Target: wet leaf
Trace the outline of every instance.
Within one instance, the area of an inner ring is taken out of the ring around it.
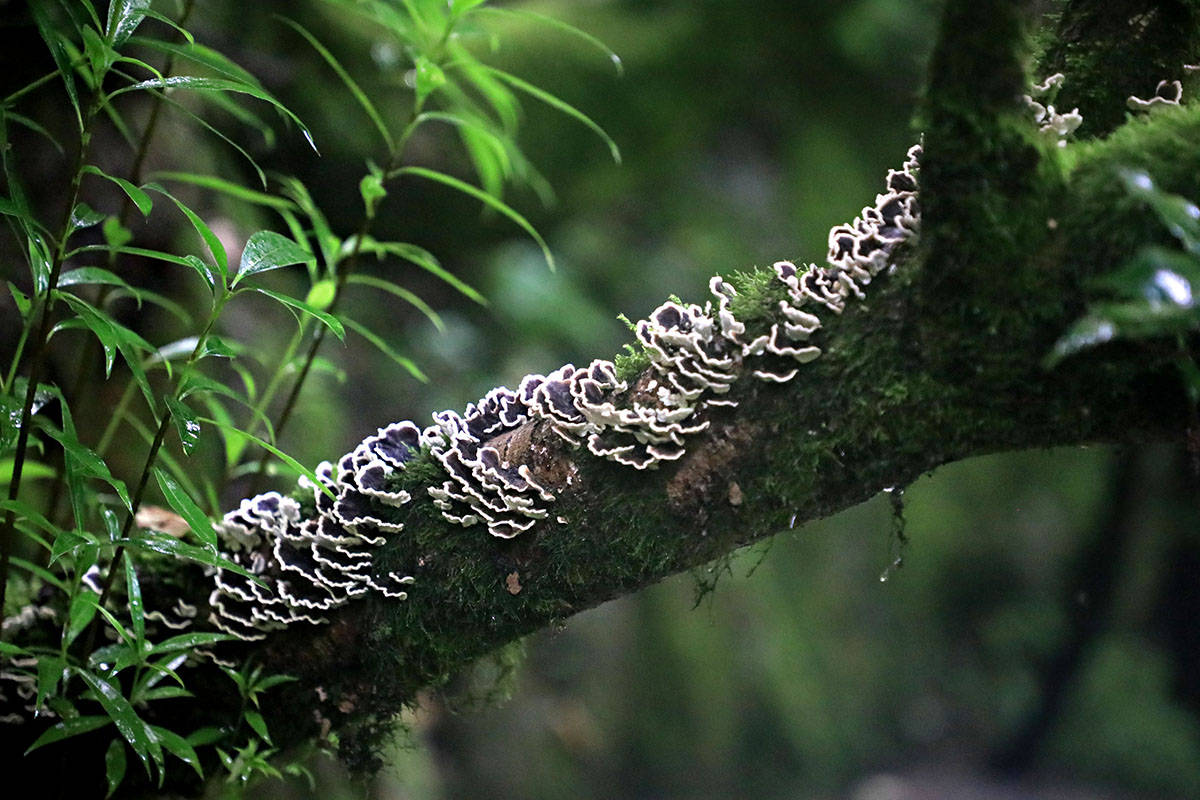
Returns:
[[[231,285],[236,286],[239,281],[257,274],[283,267],[315,261],[315,257],[308,250],[289,238],[273,231],[265,230],[257,232],[250,236],[242,253],[239,270]]]

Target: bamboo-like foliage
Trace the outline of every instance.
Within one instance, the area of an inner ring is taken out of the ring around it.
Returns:
[[[474,0],[329,0],[318,20],[277,18],[279,34],[315,51],[379,137],[377,151],[366,155],[358,226],[338,232],[299,179],[266,172],[223,121],[260,131],[267,141],[300,136],[317,152],[324,132],[311,129],[248,70],[192,33],[202,8],[193,0],[162,10],[148,0],[114,0],[103,10],[88,0],[30,0],[24,21],[45,43],[55,68],[24,86],[6,87],[0,103],[0,208],[10,241],[4,250],[24,260],[5,264],[8,292],[22,323],[0,375],[0,512],[0,600],[14,631],[31,628],[30,608],[54,609],[53,636],[0,641],[5,712],[11,722],[29,711],[53,720],[30,751],[98,730],[111,733],[104,768],[110,795],[123,784],[130,760],[160,785],[170,771],[220,763],[233,783],[258,774],[277,774],[270,731],[258,709],[261,695],[288,679],[249,665],[225,670],[242,701],[223,728],[171,729],[157,710],[165,700],[191,695],[189,659],[227,636],[205,632],[173,635],[146,600],[156,587],[142,585],[147,562],[171,558],[244,573],[219,553],[212,520],[229,480],[277,472],[316,476],[275,444],[301,398],[326,337],[357,337],[381,350],[417,381],[425,377],[390,332],[372,330],[349,315],[343,296],[353,288],[389,293],[441,325],[436,310],[404,284],[358,271],[365,258],[415,265],[480,304],[485,299],[417,242],[383,241],[372,235],[382,202],[411,181],[432,182],[475,199],[534,238],[552,269],[551,251],[533,225],[504,199],[505,188],[516,183],[549,190],[516,141],[522,100],[543,102],[596,132],[619,160],[617,146],[594,121],[564,100],[486,62],[495,24],[519,17],[567,34],[621,62],[595,38],[555,20]],[[364,22],[395,47],[394,82],[408,111],[393,120],[322,42],[321,29]],[[182,159],[148,175],[144,166],[166,118],[233,150],[258,181],[249,185]],[[229,308],[260,296],[297,324],[281,353],[262,353],[227,324]],[[453,176],[417,160],[409,143],[425,127],[459,143],[474,175]],[[217,201],[244,206],[272,222],[241,241],[231,242],[208,213]],[[67,202],[40,203],[27,186],[46,142],[57,150],[66,184],[51,193]],[[77,426],[76,419],[95,418],[96,379],[125,383],[103,430]],[[263,276],[274,269],[303,273],[308,290],[287,294]],[[100,137],[122,139],[129,149],[113,168],[94,145]],[[38,117],[52,94],[70,108],[66,126]],[[138,282],[148,270],[185,289],[162,294]],[[54,379],[50,364],[76,359],[75,380]],[[179,248],[162,247],[151,229],[178,231]],[[136,452],[141,466],[132,472],[113,458],[116,452]],[[150,318],[157,308],[173,316],[166,338]]]

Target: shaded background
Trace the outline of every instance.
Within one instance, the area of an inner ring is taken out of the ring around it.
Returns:
[[[1174,448],[1164,446],[1118,453],[1104,448],[991,456],[946,467],[904,491],[902,505],[882,496],[829,520],[800,527],[712,566],[596,609],[531,638],[517,672],[489,662],[424,700],[384,774],[366,783],[351,784],[327,759],[315,758],[316,789],[295,782],[258,787],[259,798],[915,798],[1179,798],[1200,796],[1200,526],[1188,466]],[[346,451],[378,425],[464,404],[525,374],[614,355],[629,336],[617,313],[637,320],[672,293],[697,301],[713,273],[823,256],[828,228],[856,216],[917,136],[909,126],[932,41],[937,2],[916,1],[561,0],[519,4],[569,21],[604,40],[624,59],[625,77],[580,42],[541,27],[505,27],[494,62],[554,92],[599,121],[623,148],[623,166],[607,160],[604,145],[575,122],[530,101],[521,140],[558,195],[548,209],[527,189],[507,197],[543,232],[560,263],[550,274],[533,242],[467,200],[433,186],[401,183],[382,206],[379,236],[420,243],[489,298],[489,307],[475,305],[415,269],[377,268],[436,307],[448,326],[441,334],[415,311],[361,292],[347,307],[414,359],[431,379],[420,384],[360,340],[326,346],[331,366],[310,383],[282,446],[309,464]],[[315,159],[296,136],[281,135],[273,149],[245,133],[246,147],[306,182],[338,231],[349,233],[362,215],[357,183],[375,143],[367,122],[317,56],[269,14],[283,10],[319,34],[391,114],[410,104],[381,41],[320,3],[208,3],[194,21],[197,38],[231,54],[308,121],[323,155]],[[236,175],[238,163],[182,122],[166,124],[150,167],[171,168],[189,150],[193,169]],[[248,305],[225,321],[238,338],[275,353],[289,332],[287,317]],[[413,143],[420,162],[466,175],[462,154],[432,129]],[[235,241],[266,222],[238,206],[210,207]],[[302,275],[274,277],[301,297]]]

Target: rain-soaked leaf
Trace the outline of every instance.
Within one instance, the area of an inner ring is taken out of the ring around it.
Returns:
[[[242,254],[239,270],[232,283],[235,287],[241,280],[257,274],[283,267],[316,261],[314,255],[291,239],[273,231],[263,230],[250,235]]]
[[[172,417],[172,421],[179,436],[184,455],[190,455],[200,440],[201,427],[194,412],[183,402],[170,395],[166,395],[165,399],[167,407]]]

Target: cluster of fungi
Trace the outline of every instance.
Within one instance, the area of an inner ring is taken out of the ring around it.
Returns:
[[[636,336],[651,366],[632,382],[621,379],[613,362],[598,359],[581,369],[569,364],[546,375],[527,375],[516,390],[498,387],[463,412],[439,411],[426,429],[405,421],[382,428],[336,462],[319,465],[316,482],[303,478],[294,497],[271,492],[243,501],[216,525],[225,558],[242,570],[213,569],[207,617],[210,627],[252,642],[292,624],[323,624],[329,612],[369,593],[405,600],[416,578],[379,567],[374,551],[403,530],[401,508],[413,500],[409,492],[397,487],[407,464],[426,450],[445,473],[445,481],[426,490],[444,520],[455,525],[484,527],[491,536],[511,539],[549,517],[557,495],[571,485],[543,485],[525,463],[510,463],[504,442],[518,431],[542,421],[569,446],[641,471],[684,456],[689,438],[707,429],[718,414],[738,405],[729,390],[742,377],[783,384],[822,352],[813,341],[824,313],[841,314],[849,301],[865,299],[865,289],[875,277],[892,269],[896,247],[912,240],[919,232],[918,176],[921,145],[914,145],[901,169],[888,171],[886,190],[852,222],[830,230],[827,263],[800,267],[785,260],[772,265],[781,298],[769,329],[753,337],[731,310],[738,292],[718,275],[709,282],[712,299],[702,306],[668,301],[635,326]],[[36,660],[9,659],[0,671],[0,722],[22,722],[34,713]],[[1050,102],[1064,78],[1054,74],[1023,98],[1041,131],[1062,143],[1082,122],[1077,110],[1062,114]],[[145,614],[147,619],[175,632],[194,627],[206,617],[194,606],[177,599]],[[58,616],[49,605],[30,604],[2,622],[8,635]],[[1128,98],[1129,109],[1139,111],[1181,103],[1180,81],[1162,81],[1150,99]]]
[[[810,341],[821,326],[820,313],[841,313],[849,300],[865,298],[864,287],[891,266],[895,248],[915,236],[919,228],[917,193],[919,145],[912,148],[902,168],[889,172],[886,191],[852,223],[832,229],[828,264],[801,268],[788,261],[773,265],[781,290],[777,319],[764,333],[751,337],[731,309],[735,288],[717,276],[709,282],[714,299],[702,306],[668,301],[636,325],[636,335],[651,365],[632,383],[621,379],[613,362],[598,360],[581,369],[569,364],[548,374],[526,376],[515,390],[498,387],[464,410],[434,413],[434,424],[423,429],[406,421],[379,430],[334,464],[327,462],[317,468],[318,483],[301,479],[304,502],[272,492],[249,499],[224,517],[218,529],[229,558],[258,581],[224,569],[215,572],[208,619],[217,629],[251,641],[294,623],[320,623],[325,613],[373,591],[397,599],[406,598],[415,577],[381,570],[372,557],[374,549],[403,530],[401,508],[413,498],[398,487],[407,463],[426,449],[444,473],[444,481],[426,490],[444,520],[455,525],[484,527],[491,536],[511,539],[551,516],[556,496],[568,486],[540,483],[529,464],[509,462],[505,444],[517,431],[542,421],[569,446],[642,471],[682,457],[690,437],[708,428],[715,415],[736,405],[729,390],[742,375],[777,383],[789,381],[822,351]]]

